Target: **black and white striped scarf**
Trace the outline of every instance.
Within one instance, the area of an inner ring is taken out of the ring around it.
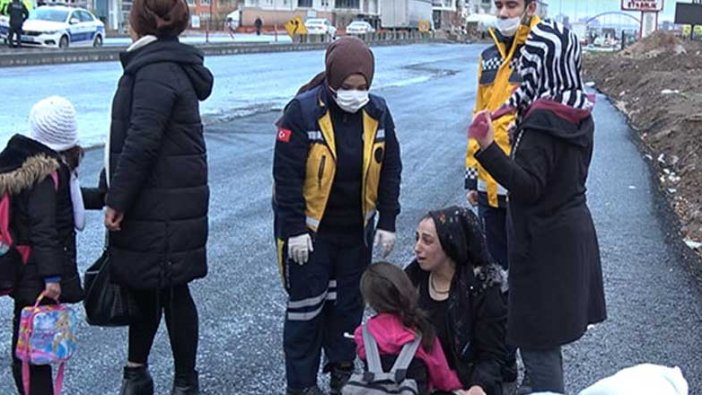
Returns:
[[[544,20],[532,28],[525,44],[521,49],[518,71],[522,79],[522,83],[511,96],[507,103],[511,108],[516,108],[521,119],[531,104],[538,99],[548,99],[578,109],[591,109],[594,104],[588,97],[584,90],[584,86],[581,75],[581,47],[577,37],[574,33],[560,24],[550,20]]]

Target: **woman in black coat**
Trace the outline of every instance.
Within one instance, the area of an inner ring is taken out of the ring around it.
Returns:
[[[501,289],[503,282],[500,267],[490,261],[478,218],[469,210],[454,206],[431,212],[418,224],[415,247],[416,259],[405,269],[411,280],[418,289],[420,307],[428,313],[437,333],[450,367],[457,371],[460,380],[468,395],[502,395],[501,369],[506,351],[505,340],[506,309]]]
[[[524,82],[509,101],[509,105],[518,111],[518,125],[511,159],[495,144],[489,116],[481,112],[475,119],[487,118],[486,128],[476,127],[474,135],[481,146],[476,158],[495,179],[509,190],[509,256],[510,262],[508,340],[520,348],[534,391],[564,392],[561,346],[579,339],[590,325],[605,320],[606,314],[599,250],[595,229],[586,201],[586,181],[593,150],[594,123],[591,114],[594,100],[585,94],[580,73],[581,60],[578,39],[572,32],[553,22],[546,21],[533,28],[523,50],[519,70]]]
[[[130,12],[130,24],[135,42],[120,56],[124,71],[114,97],[108,150],[107,193],[105,223],[109,231],[112,279],[133,291],[143,318],[129,326],[129,359],[124,371],[124,379],[121,394],[153,394],[153,382],[147,370],[147,362],[153,340],[164,311],[175,361],[175,377],[172,394],[199,394],[198,376],[195,368],[198,338],[198,315],[188,284],[193,280],[204,277],[207,273],[206,256],[209,193],[205,142],[198,102],[210,96],[214,77],[203,65],[203,54],[198,49],[179,43],[177,36],[188,26],[189,13],[187,4],[180,0],[136,0]]]

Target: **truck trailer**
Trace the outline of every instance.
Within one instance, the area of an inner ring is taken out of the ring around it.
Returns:
[[[380,9],[381,27],[384,29],[392,29],[415,30],[419,28],[420,22],[424,22],[433,25],[432,20],[432,4],[431,0],[379,0]]]

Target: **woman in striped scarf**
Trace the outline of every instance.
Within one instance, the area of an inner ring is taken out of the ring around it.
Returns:
[[[591,114],[595,98],[586,94],[581,77],[581,49],[576,36],[561,25],[551,21],[544,21],[533,28],[521,52],[519,70],[523,82],[506,104],[519,114],[511,158],[495,144],[489,113],[479,113],[471,129],[481,148],[476,158],[495,179],[509,190],[509,255],[510,265],[509,288],[508,340],[520,348],[534,391],[565,392],[563,374],[561,347],[580,338],[590,324],[601,322],[606,319],[606,312],[598,242],[590,212],[586,203],[586,181],[593,150],[594,121]]]

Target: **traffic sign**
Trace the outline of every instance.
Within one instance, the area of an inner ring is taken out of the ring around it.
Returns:
[[[626,11],[658,12],[663,10],[664,4],[664,0],[621,0],[621,10]]]
[[[418,30],[423,33],[431,31],[430,30],[430,22],[427,20],[420,20],[418,24]]]
[[[290,20],[285,24],[285,28],[290,37],[293,37],[297,35],[303,35],[308,33],[307,29],[302,20],[298,15]]]

